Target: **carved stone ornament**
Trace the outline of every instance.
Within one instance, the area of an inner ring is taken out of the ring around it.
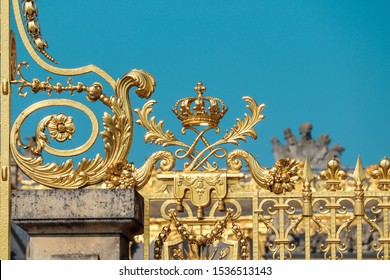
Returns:
[[[275,160],[287,157],[290,158],[298,159],[302,162],[304,162],[306,158],[310,161],[311,166],[315,169],[324,168],[333,157],[339,157],[345,149],[338,144],[329,147],[331,140],[327,134],[320,135],[317,140],[313,139],[311,134],[313,126],[311,123],[303,123],[299,129],[300,139],[298,140],[292,132],[290,128],[284,129],[284,134],[286,142],[285,147],[276,137],[272,137],[271,142]]]

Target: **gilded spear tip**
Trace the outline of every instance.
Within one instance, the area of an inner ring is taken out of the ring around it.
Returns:
[[[303,170],[303,181],[305,185],[310,185],[314,178],[310,164],[308,158],[306,158]]]
[[[352,176],[356,183],[363,183],[361,182],[365,179],[365,175],[361,160],[360,155],[358,155],[358,156],[354,171]]]

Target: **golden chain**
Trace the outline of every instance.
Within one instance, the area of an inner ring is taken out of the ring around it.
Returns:
[[[164,243],[168,237],[171,231],[170,226],[173,221],[176,228],[182,239],[190,243],[191,244],[195,244],[199,246],[206,245],[211,245],[216,241],[221,239],[224,232],[227,226],[228,221],[231,221],[232,225],[232,230],[235,235],[239,240],[239,244],[241,248],[241,258],[244,260],[248,258],[249,254],[249,245],[247,240],[241,230],[238,224],[234,223],[233,219],[234,213],[232,209],[227,209],[227,213],[225,217],[221,220],[217,221],[214,228],[210,233],[204,234],[196,234],[192,232],[187,230],[185,226],[178,220],[176,211],[171,209],[169,215],[170,219],[170,223],[168,226],[164,226],[161,231],[158,235],[154,245],[154,258],[160,261]]]

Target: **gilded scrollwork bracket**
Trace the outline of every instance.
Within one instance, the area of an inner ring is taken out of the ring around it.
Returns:
[[[127,162],[126,158],[131,148],[133,133],[133,121],[131,105],[129,94],[130,89],[134,88],[139,97],[149,98],[154,91],[155,83],[153,76],[142,70],[133,69],[116,82],[113,96],[106,95],[101,84],[96,82],[89,86],[85,85],[79,82],[73,86],[69,77],[66,85],[59,83],[52,84],[50,76],[44,81],[35,78],[28,82],[21,73],[22,66],[28,67],[27,62],[21,62],[17,68],[16,74],[20,78],[11,81],[12,84],[18,85],[18,92],[21,97],[25,97],[29,94],[25,89],[29,90],[33,93],[46,92],[49,96],[54,92],[60,94],[67,91],[71,96],[75,92],[86,92],[86,99],[91,102],[100,102],[106,106],[112,111],[112,115],[105,111],[103,117],[103,125],[104,129],[100,134],[104,142],[105,158],[98,154],[92,159],[83,158],[75,170],[73,159],[68,159],[63,163],[44,163],[43,150],[55,156],[70,157],[82,154],[91,148],[99,135],[99,124],[95,114],[88,106],[70,99],[46,99],[35,103],[24,110],[16,119],[11,131],[11,151],[16,162],[22,171],[36,182],[54,188],[66,188],[70,189],[79,188],[107,181],[109,186],[114,188],[121,187],[142,187],[150,176],[151,169],[157,161],[161,160],[161,169],[170,170],[174,165],[174,157],[168,152],[154,153],[141,168],[137,169]],[[64,114],[48,115],[38,123],[36,130],[36,146],[32,147],[28,144],[23,144],[20,133],[22,125],[31,114],[40,109],[54,106],[71,107],[83,112],[91,121],[92,132],[88,140],[81,146],[68,150],[55,149],[49,146],[49,137],[59,142],[63,142],[72,139],[77,128],[73,122],[73,118]],[[20,152],[20,148],[25,150],[29,149],[35,157],[29,157]]]

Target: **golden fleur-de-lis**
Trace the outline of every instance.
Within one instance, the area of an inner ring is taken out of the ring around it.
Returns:
[[[347,179],[348,175],[346,171],[340,169],[341,165],[338,159],[334,157],[334,158],[330,160],[327,164],[327,169],[320,172],[319,177],[324,180],[326,180],[328,190],[333,191],[339,190],[341,189],[340,185],[341,181]]]
[[[373,170],[371,174],[371,178],[378,179],[378,189],[385,190],[385,191],[390,190],[390,160],[386,157],[384,157],[379,163],[379,164],[378,168]]]

